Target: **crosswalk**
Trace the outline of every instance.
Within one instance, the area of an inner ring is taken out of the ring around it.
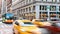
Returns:
[[[12,31],[13,27],[12,24],[7,24],[1,23],[0,26],[0,34],[13,34],[13,29]]]

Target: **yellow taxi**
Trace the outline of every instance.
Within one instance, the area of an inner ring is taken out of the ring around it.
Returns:
[[[13,22],[13,30],[14,34],[40,34],[42,33],[38,30],[40,29],[35,26],[37,25],[31,24],[33,23],[29,20],[17,20]]]
[[[51,26],[51,23],[46,21],[47,20],[39,19],[33,19],[32,22],[33,23],[39,27],[50,26]]]

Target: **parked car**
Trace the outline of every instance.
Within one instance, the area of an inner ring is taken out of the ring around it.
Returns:
[[[41,34],[41,32],[40,32],[38,27],[35,26],[37,25],[31,24],[33,23],[29,20],[17,20],[13,22],[13,30],[14,34]]]
[[[39,27],[51,26],[51,23],[46,21],[42,19],[33,19],[32,22],[33,23]]]

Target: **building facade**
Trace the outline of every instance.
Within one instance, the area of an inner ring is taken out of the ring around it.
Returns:
[[[8,13],[12,13],[12,7],[11,9],[12,4],[12,0],[6,0],[7,4],[7,11]]]
[[[12,0],[2,0],[2,4],[1,8],[2,6],[1,10],[2,12],[1,13],[2,15],[11,11],[10,10],[12,4]]]
[[[45,19],[46,21],[50,21],[59,20],[60,18],[60,0],[19,0],[14,4],[13,2],[12,9],[13,11],[12,12],[17,15],[19,16],[17,17],[24,17],[28,19]]]
[[[2,15],[6,13],[6,0],[2,0],[1,12],[1,16]]]
[[[2,6],[1,8],[2,4],[2,0],[0,0],[0,19],[1,17],[1,10]]]

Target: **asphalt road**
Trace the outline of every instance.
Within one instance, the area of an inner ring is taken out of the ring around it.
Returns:
[[[0,23],[0,34],[13,34],[13,30],[11,29],[13,29],[13,25],[12,24],[8,24]]]
[[[13,25],[12,24],[8,24],[0,23],[0,34],[13,34]],[[48,31],[44,28],[40,28],[39,31],[43,33],[41,34],[48,34]]]

